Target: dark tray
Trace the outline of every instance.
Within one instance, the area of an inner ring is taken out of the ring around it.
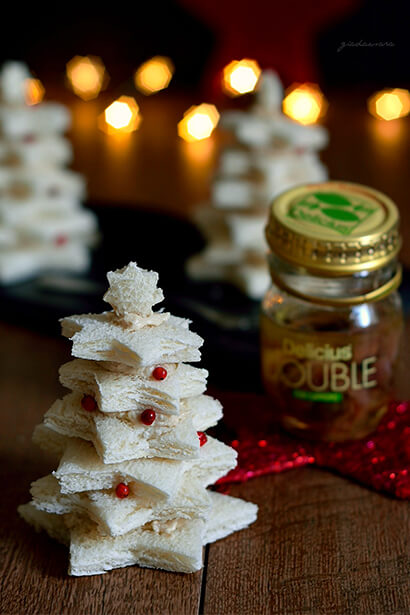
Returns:
[[[165,298],[163,305],[166,310],[193,320],[192,329],[204,338],[201,365],[209,370],[211,383],[219,387],[237,390],[256,390],[260,389],[258,346],[258,326],[259,304],[249,299],[229,284],[215,283],[195,283],[184,275],[184,263],[189,256],[201,250],[204,243],[199,231],[187,221],[156,210],[88,204],[89,208],[95,212],[98,218],[102,239],[93,252],[91,270],[85,275],[69,275],[46,273],[33,280],[0,288],[0,318],[55,335],[60,333],[59,318],[67,315],[91,312],[100,312],[111,308],[101,299],[107,287],[106,272],[123,266],[133,259],[142,267],[158,271]]]
[[[261,389],[259,361],[258,334],[259,303],[248,298],[231,285],[220,283],[197,283],[187,278],[184,272],[185,261],[190,255],[200,251],[204,243],[199,231],[186,220],[152,209],[90,205],[98,217],[102,240],[94,252],[90,271],[83,276],[45,274],[34,280],[6,287],[0,288],[0,318],[21,324],[56,335],[60,333],[58,319],[66,315],[102,311],[110,308],[101,298],[107,287],[106,272],[123,266],[133,259],[142,267],[158,271],[165,296],[164,307],[167,311],[193,320],[192,329],[204,338],[201,364],[210,371],[209,382],[221,388],[255,391]],[[401,290],[406,313],[410,307],[410,272],[405,270]]]

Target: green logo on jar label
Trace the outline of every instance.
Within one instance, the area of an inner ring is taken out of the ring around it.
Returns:
[[[343,394],[339,392],[317,392],[297,389],[292,391],[292,397],[299,400],[316,402],[333,403],[340,403],[343,399]]]
[[[302,220],[323,227],[329,228],[337,232],[342,235],[349,235],[361,224],[377,211],[377,207],[368,201],[355,196],[349,199],[345,196],[338,193],[326,192],[310,193],[300,200],[292,203],[287,214],[290,217],[296,220]]]

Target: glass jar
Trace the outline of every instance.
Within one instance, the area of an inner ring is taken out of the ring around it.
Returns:
[[[266,233],[271,250],[269,261],[273,284],[263,300],[261,320],[261,353],[263,382],[279,420],[287,430],[315,439],[338,441],[360,438],[373,431],[386,410],[391,393],[395,362],[397,357],[402,326],[401,300],[397,290],[401,280],[401,269],[397,262],[400,241],[397,209],[390,199],[375,190],[358,185],[339,182],[327,182],[299,187],[282,194],[273,203]]]

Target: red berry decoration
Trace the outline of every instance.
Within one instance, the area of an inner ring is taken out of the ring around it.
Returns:
[[[201,447],[206,444],[208,439],[206,434],[204,432],[200,431],[197,432],[197,433],[199,440],[200,444],[200,448]]]
[[[31,134],[28,134],[23,137],[23,142],[26,143],[31,143],[35,141],[36,139],[35,135]]]
[[[66,244],[68,240],[67,236],[65,235],[58,235],[55,239],[55,243],[57,246],[61,246]]]
[[[81,404],[82,408],[88,412],[92,412],[98,409],[98,406],[96,400],[90,395],[84,395],[81,401]]]
[[[129,486],[124,483],[119,483],[116,487],[115,492],[116,490],[116,496],[121,499],[128,497],[129,493]]]
[[[142,412],[140,419],[141,417],[141,422],[145,425],[149,426],[150,425],[154,422],[156,418],[156,414],[154,410],[152,409],[147,409]]]
[[[167,376],[167,370],[164,368],[160,366],[158,366],[153,370],[152,375],[156,380],[164,380]]]

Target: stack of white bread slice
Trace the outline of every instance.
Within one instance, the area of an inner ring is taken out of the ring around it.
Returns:
[[[0,284],[11,284],[35,277],[45,271],[51,270],[75,273],[85,271],[90,265],[90,248],[97,239],[97,220],[93,212],[83,208],[82,202],[86,195],[84,178],[79,174],[65,167],[72,161],[72,147],[63,134],[70,127],[70,114],[66,107],[57,103],[48,102],[32,105],[27,102],[27,85],[30,81],[31,75],[26,65],[19,62],[6,62],[0,70]]]
[[[267,249],[264,233],[270,203],[279,193],[302,183],[324,181],[327,177],[327,171],[316,153],[327,144],[327,132],[322,126],[314,125],[305,126],[291,120],[282,113],[283,86],[275,72],[267,70],[262,73],[254,104],[250,110],[225,111],[221,115],[220,125],[231,139],[221,151],[217,172],[212,182],[210,200],[195,212],[195,221],[208,243],[202,252],[191,257],[187,263],[187,274],[194,279],[230,282],[251,298],[258,299],[262,297],[271,283],[266,257]]]
[[[188,365],[184,361],[198,361],[203,340],[189,329],[189,321],[164,312],[152,312],[152,306],[163,300],[163,292],[157,287],[158,273],[144,270],[132,262],[122,269],[108,273],[109,288],[104,297],[114,311],[68,317],[62,320],[62,334],[72,339],[72,353],[75,359],[60,368],[60,380],[72,392],[54,403],[35,430],[33,440],[42,447],[62,457],[57,470],[33,483],[31,489],[32,501],[19,507],[20,515],[37,529],[44,529],[53,537],[70,546],[70,575],[90,575],[133,564],[179,572],[192,572],[202,568],[202,546],[246,527],[256,519],[257,507],[251,503],[206,489],[236,465],[236,453],[232,448],[205,434],[205,430],[216,424],[223,414],[219,401],[205,394],[207,371]]]

